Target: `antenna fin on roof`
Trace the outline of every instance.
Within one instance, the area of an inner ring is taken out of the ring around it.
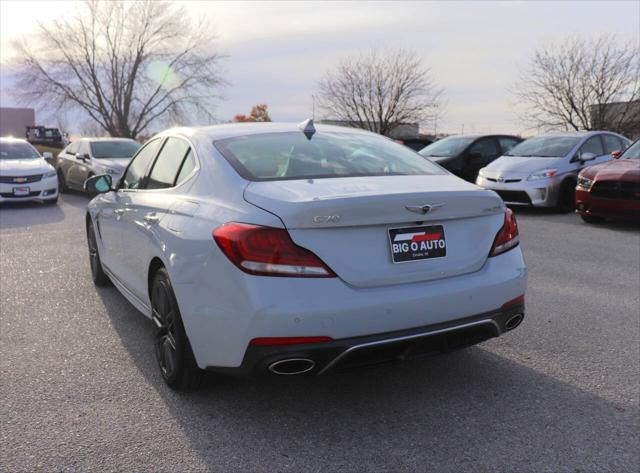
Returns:
[[[299,124],[298,127],[304,134],[309,141],[315,133],[316,131],[314,124],[313,119],[307,119]]]

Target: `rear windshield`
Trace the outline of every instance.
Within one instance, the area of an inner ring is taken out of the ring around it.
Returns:
[[[0,142],[0,159],[36,159],[40,157],[38,151],[29,144],[24,142],[17,141],[15,142]]]
[[[579,137],[557,136],[542,136],[529,139],[520,143],[509,150],[504,156],[531,157],[564,157],[577,145],[581,138]]]
[[[623,159],[640,159],[640,140],[638,140],[633,144],[622,154],[620,158]]]
[[[422,175],[445,174],[440,168],[406,147],[380,136],[350,133],[316,132],[309,141],[302,132],[284,132],[251,135],[231,138],[214,142],[215,146],[242,177],[251,181],[370,176],[401,175]]]
[[[474,139],[473,137],[448,137],[435,142],[424,148],[419,152],[421,155],[431,157],[452,157],[456,156],[466,148]]]
[[[140,144],[132,140],[133,141],[99,141],[91,143],[91,149],[93,157],[98,159],[113,158],[131,158],[137,151],[140,147]]]

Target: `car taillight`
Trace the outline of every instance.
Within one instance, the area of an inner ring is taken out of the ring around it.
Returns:
[[[319,278],[336,277],[335,273],[329,268],[312,252],[296,245],[291,239],[289,233],[284,229],[232,222],[222,225],[213,231],[212,235],[219,247],[229,260],[244,272],[254,275]]]
[[[496,236],[492,247],[489,256],[492,257],[506,252],[513,248],[519,244],[519,234],[515,216],[511,209],[507,208],[505,213],[504,224]]]

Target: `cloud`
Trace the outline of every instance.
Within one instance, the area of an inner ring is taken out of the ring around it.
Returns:
[[[534,49],[550,41],[557,41],[568,35],[593,35],[610,32],[613,24],[619,37],[639,39],[640,2],[590,2],[578,4],[571,2],[359,2],[181,2],[190,16],[209,23],[219,36],[219,46],[229,56],[225,63],[226,77],[232,84],[223,92],[227,99],[219,104],[216,113],[221,120],[227,120],[239,113],[248,113],[254,103],[267,103],[275,120],[300,121],[312,113],[312,98],[318,79],[330,68],[346,57],[371,48],[405,48],[415,50],[431,68],[435,79],[446,89],[448,103],[446,117],[437,127],[444,131],[459,131],[463,122],[466,130],[490,128],[494,131],[517,132],[524,128],[516,120],[511,106],[509,89]],[[0,34],[3,60],[10,39],[33,32],[38,21],[49,21],[57,16],[70,15],[74,7],[73,2],[43,2],[35,6],[32,2],[8,2],[3,0],[0,4],[2,23]]]

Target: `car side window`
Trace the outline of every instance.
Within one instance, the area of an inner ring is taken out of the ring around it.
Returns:
[[[72,142],[67,148],[66,153],[76,155],[79,143],[80,142]]]
[[[588,153],[592,153],[596,156],[600,156],[605,154],[603,148],[601,139],[599,135],[597,135],[590,138],[584,143],[580,149],[580,154]]]
[[[89,149],[88,142],[86,141],[82,141],[81,143],[80,141],[77,152],[83,155],[87,154],[91,154],[89,153]]]
[[[609,154],[615,151],[621,151],[624,149],[618,137],[612,135],[605,134],[603,137],[604,145],[604,149],[605,153]]]
[[[471,155],[472,158],[479,157],[484,159],[496,157],[500,154],[495,140],[492,138],[482,138],[472,145],[469,150],[467,154]]]
[[[145,189],[160,189],[173,187],[184,160],[189,150],[189,145],[186,141],[179,138],[170,137],[166,141],[161,150],[153,166]]]
[[[120,188],[132,190],[139,189],[143,185],[149,165],[155,156],[159,145],[161,141],[160,139],[156,139],[144,145],[133,158],[128,167],[120,184]]]
[[[504,154],[520,142],[520,141],[513,138],[504,137],[500,137],[498,138],[502,151],[503,155]]]
[[[178,185],[184,181],[191,173],[195,169],[196,165],[195,158],[192,150],[190,149],[183,162],[178,175],[176,179],[175,185]]]

